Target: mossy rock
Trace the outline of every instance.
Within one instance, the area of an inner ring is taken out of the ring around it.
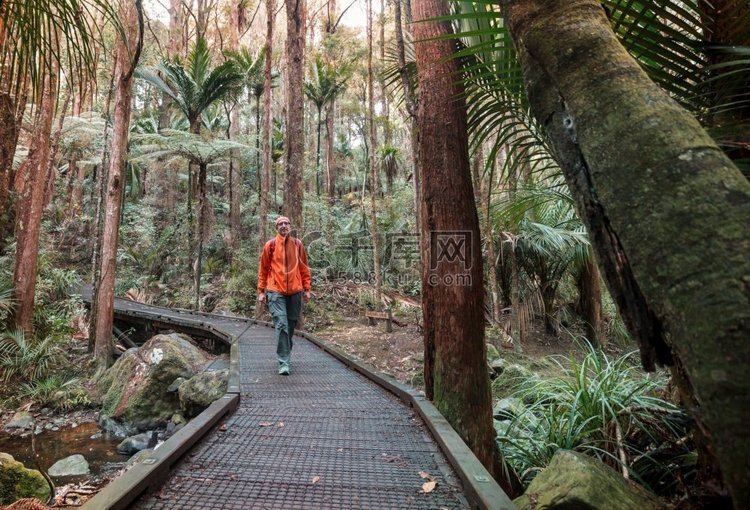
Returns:
[[[15,460],[11,455],[4,453],[0,453],[0,504],[6,505],[23,498],[36,498],[42,501],[47,501],[50,496],[50,488],[47,482],[41,473],[36,470],[27,469],[22,463]]]
[[[500,358],[500,354],[497,348],[492,344],[488,342],[487,343],[487,359],[490,363],[499,358]]]
[[[568,450],[560,450],[555,453],[550,463],[532,482],[524,494],[513,502],[519,510],[566,510],[570,509],[591,510],[656,510],[663,507],[658,500],[639,487],[626,481],[619,473],[592,457]]]
[[[171,384],[179,377],[188,379],[201,370],[210,362],[208,355],[192,344],[187,336],[174,333],[166,335],[156,335],[139,348],[127,350],[102,378],[102,382],[111,381],[104,397],[100,421],[105,422],[104,418],[109,418],[127,426],[131,430],[147,430],[166,424],[173,414],[180,411],[180,403],[177,395],[173,392],[168,391]]]
[[[505,366],[501,373],[492,381],[492,391],[494,399],[501,399],[510,396],[522,386],[525,382],[534,377],[534,373],[525,367],[516,363]]]
[[[182,408],[187,416],[196,416],[211,404],[215,400],[222,397],[226,391],[228,376],[228,370],[209,371],[203,372],[198,374],[181,384],[178,388],[179,400]]]

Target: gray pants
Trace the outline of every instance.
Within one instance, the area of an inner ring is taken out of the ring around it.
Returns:
[[[302,302],[302,292],[287,296],[274,292],[267,291],[268,309],[272,316],[276,333],[277,345],[277,358],[280,365],[289,365],[291,361],[291,352],[293,345],[292,337],[300,314]]]

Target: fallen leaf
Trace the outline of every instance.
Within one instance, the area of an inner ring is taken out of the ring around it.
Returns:
[[[338,450],[337,448],[337,452],[343,452],[343,448],[339,448]]]
[[[272,422],[260,422],[259,425],[261,427],[269,427],[274,425],[274,423]]]
[[[314,476],[311,481],[312,484],[316,484],[320,479],[320,476]]]
[[[432,492],[435,488],[437,484],[437,482],[433,481],[427,481],[429,482],[425,482],[422,486],[422,492],[424,493],[428,493]]]
[[[228,428],[227,423],[223,424],[219,427],[219,431],[226,431]]]
[[[285,423],[283,422],[279,422],[278,425],[279,429],[280,428],[285,426]]]
[[[420,471],[419,474],[421,478],[426,479],[432,480],[432,476],[428,473],[424,471]]]

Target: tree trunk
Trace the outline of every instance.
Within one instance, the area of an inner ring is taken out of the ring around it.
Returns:
[[[331,207],[335,202],[335,156],[334,152],[335,136],[334,124],[336,107],[335,106],[336,99],[334,96],[327,104],[325,108],[326,114],[326,150],[325,173],[325,183],[328,202]],[[337,9],[336,0],[329,0],[328,5],[328,13],[326,27],[326,37],[331,37],[336,31],[336,27],[335,23],[337,16]],[[324,51],[324,57],[326,64],[331,64],[334,58],[329,51]],[[324,47],[329,50],[329,45]]]
[[[15,103],[11,95],[4,92],[0,92],[0,237],[4,237],[6,230],[5,226],[10,220],[10,193],[12,166],[16,145]],[[2,239],[0,239],[0,246],[4,245]]]
[[[118,36],[115,53],[115,104],[108,178],[104,208],[104,220],[101,247],[98,288],[98,302],[91,305],[96,307],[96,324],[93,332],[95,340],[94,352],[99,370],[111,365],[113,352],[112,333],[114,296],[116,270],[116,259],[124,178],[123,174],[125,166],[128,147],[128,136],[131,110],[133,81],[132,70],[138,63],[131,61],[138,36],[138,25],[134,3],[124,0],[120,3],[119,16],[123,24],[125,39]]]
[[[321,123],[322,119],[321,117],[322,107],[317,108],[317,132],[316,155],[316,192],[318,199],[321,194],[321,167],[320,163],[321,157]]]
[[[54,62],[43,80],[40,107],[37,111],[37,117],[28,157],[16,176],[18,201],[16,205],[15,225],[16,255],[14,268],[12,297],[14,306],[10,322],[14,327],[31,333],[36,283],[39,243],[46,179],[49,161],[51,134],[55,107],[57,100],[58,65]]]
[[[746,425],[750,418],[750,379],[746,378],[750,356],[750,286],[747,279],[750,272],[750,184],[699,125],[696,120],[650,80],[619,43],[598,0],[532,0],[525,2],[502,1],[504,14],[519,51],[533,113],[547,131],[587,229],[607,284],[629,329],[640,345],[643,366],[651,371],[656,363],[683,365],[700,407],[693,413],[699,427],[708,427],[736,508],[750,508],[750,444],[746,440]]]
[[[194,306],[196,310],[201,311],[201,303],[200,299],[201,293],[202,255],[204,240],[206,233],[206,226],[208,215],[207,179],[207,163],[200,162],[197,180],[198,184],[198,226],[196,256],[194,266]]]
[[[425,387],[427,395],[495,478],[503,485],[499,454],[495,444],[490,386],[486,365],[486,346],[484,338],[483,277],[479,225],[470,176],[466,108],[458,78],[457,61],[452,58],[457,42],[444,38],[453,32],[449,22],[427,22],[423,20],[449,15],[448,4],[439,0],[420,0],[415,5],[415,39],[422,41],[416,46],[417,70],[421,90],[418,116],[421,136],[419,146],[424,172],[422,183],[422,232],[425,237],[422,274],[425,354]],[[506,483],[506,491],[511,495],[515,491]]]
[[[286,82],[286,120],[285,127],[286,135],[284,144],[286,181],[284,197],[284,212],[290,219],[294,229],[298,232],[303,230],[302,217],[304,196],[303,179],[305,142],[304,123],[304,97],[303,93],[305,36],[306,22],[306,0],[291,0],[286,3],[287,19],[287,30],[286,53],[288,76]]]
[[[266,0],[267,25],[266,30],[266,46],[264,68],[264,86],[262,128],[262,157],[261,186],[259,228],[259,252],[264,247],[267,237],[269,206],[269,191],[270,177],[273,170],[273,148],[272,143],[273,133],[272,90],[272,68],[273,46],[275,23],[275,0]]]
[[[523,349],[524,339],[524,333],[523,322],[521,313],[520,280],[519,267],[516,252],[516,238],[508,234],[507,241],[510,245],[511,269],[511,335],[513,342],[513,350],[517,353],[521,353]]]
[[[234,251],[238,249],[240,238],[240,204],[241,200],[240,169],[241,162],[239,150],[233,150],[228,169],[228,186],[230,209],[230,257],[233,258]],[[230,50],[239,51],[240,25],[240,6],[238,2],[233,2],[231,8]],[[229,139],[238,142],[240,133],[240,107],[239,102],[234,102],[230,114]]]
[[[377,166],[375,162],[376,140],[376,130],[374,122],[374,78],[372,58],[373,52],[372,0],[367,0],[367,27],[368,49],[368,89],[367,93],[368,103],[367,123],[368,127],[368,161],[371,179],[371,187],[370,191],[371,201],[371,231],[373,246],[373,259],[374,279],[376,294],[376,309],[380,309],[382,296],[377,219],[377,206],[376,202],[379,188],[379,178]]]
[[[578,307],[581,315],[586,323],[586,334],[587,338],[592,345],[600,347],[606,345],[606,338],[602,333],[602,313],[601,290],[599,279],[600,275],[593,253],[590,253],[585,265],[578,271],[577,284],[579,295]]]

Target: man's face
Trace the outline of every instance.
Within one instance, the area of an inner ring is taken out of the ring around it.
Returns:
[[[282,221],[276,224],[276,226],[277,232],[284,237],[285,237],[289,234],[291,230],[291,226],[290,222],[284,221]]]

